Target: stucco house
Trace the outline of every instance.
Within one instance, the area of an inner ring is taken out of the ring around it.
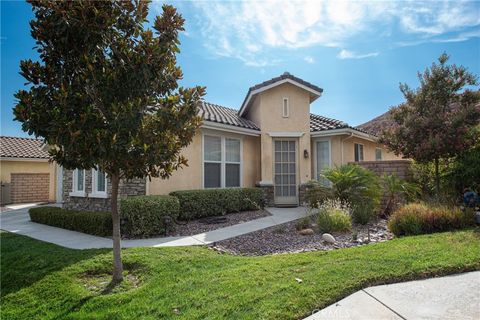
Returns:
[[[286,72],[282,75],[249,88],[245,98],[239,110],[232,109],[206,102],[199,107],[199,115],[205,120],[192,142],[183,152],[189,161],[189,166],[175,172],[170,179],[137,179],[133,181],[121,181],[120,196],[165,194],[177,190],[256,186],[264,188],[268,205],[288,206],[301,204],[305,184],[312,179],[319,179],[319,174],[324,168],[354,162],[382,160],[393,160],[400,159],[377,142],[377,137],[361,129],[350,126],[347,123],[310,113],[310,104],[322,96],[323,89]],[[109,209],[109,181],[102,172],[78,170],[66,171],[63,178],[63,196],[65,207],[70,208],[90,210],[102,210]]]
[[[49,155],[41,140],[37,139],[14,137],[0,136],[0,164],[2,204],[36,202],[53,202],[57,200],[57,196],[61,194],[57,186],[58,175],[57,170],[59,169],[55,163],[49,161]]]

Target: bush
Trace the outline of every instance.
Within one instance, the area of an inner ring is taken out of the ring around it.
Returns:
[[[174,225],[175,219],[179,216],[180,208],[178,199],[172,196],[162,195],[156,196],[138,196],[125,198],[120,200],[120,207],[122,235],[129,237],[164,235],[174,230]]]
[[[412,203],[406,205],[394,212],[388,222],[388,229],[397,236],[410,235],[447,231],[457,229],[464,228],[475,224],[474,214],[473,210],[462,211],[459,207],[450,207],[436,204],[430,205],[423,203]]]
[[[224,215],[228,213],[250,210],[256,210],[263,207],[263,191],[259,188],[223,188],[221,189],[208,189],[196,190],[176,191],[169,194],[172,196],[177,197],[180,203],[180,214],[179,218],[183,220],[188,220],[205,217],[212,216]]]
[[[316,180],[312,180],[307,183],[306,187],[305,196],[305,201],[308,207],[313,208],[317,208],[326,200],[333,197],[332,188],[325,186]]]
[[[31,221],[57,227],[76,231],[99,236],[112,236],[112,220],[110,212],[90,212],[67,210],[57,207],[39,207],[37,208],[31,208],[29,211]]]
[[[317,218],[318,229],[320,233],[341,232],[347,231],[351,230],[352,225],[350,216],[349,211],[349,207],[342,203],[338,200],[326,200],[319,208]]]
[[[325,198],[336,198],[340,199],[342,203],[349,203],[352,207],[352,212],[355,222],[365,224],[374,216],[379,207],[382,191],[379,177],[374,173],[355,164],[349,164],[334,168],[325,170],[322,175],[332,183],[331,189],[328,193],[328,188],[323,187],[319,184],[312,184],[310,199],[309,203],[310,205],[324,201]]]

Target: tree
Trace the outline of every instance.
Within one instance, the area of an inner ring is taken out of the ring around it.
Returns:
[[[391,127],[381,134],[380,141],[396,154],[401,154],[422,163],[434,162],[435,168],[435,186],[437,198],[440,192],[439,159],[457,156],[475,144],[479,137],[474,128],[480,121],[480,107],[477,94],[464,87],[471,85],[477,85],[477,77],[469,72],[465,67],[447,64],[449,57],[445,52],[438,58],[439,64],[434,63],[422,73],[417,73],[421,86],[413,91],[407,84],[400,84],[400,89],[407,101],[396,108],[391,108],[391,117],[394,123]]]
[[[29,84],[28,90],[19,90],[15,95],[18,101],[14,109],[15,119],[21,122],[24,131],[44,138],[46,143],[54,147],[50,152],[53,159],[67,169],[87,169],[96,168],[104,171],[112,181],[111,202],[113,226],[113,247],[114,265],[112,282],[117,283],[123,280],[120,241],[120,222],[117,205],[118,189],[120,179],[155,177],[168,178],[176,169],[188,164],[179,151],[190,143],[200,123],[197,113],[198,104],[204,94],[204,87],[180,88],[176,82],[182,78],[182,71],[176,64],[176,55],[179,51],[178,33],[183,30],[184,20],[174,7],[164,4],[162,15],[156,17],[153,26],[154,31],[145,27],[149,2],[140,0],[120,1],[30,1],[35,17],[30,23],[32,36],[36,41],[36,48],[40,55],[40,61],[24,60],[20,62],[21,74]]]

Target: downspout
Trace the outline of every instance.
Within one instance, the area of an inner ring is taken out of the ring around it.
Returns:
[[[350,134],[348,137],[341,140],[341,164],[344,165],[344,141],[349,139],[353,137],[353,133],[351,131]]]

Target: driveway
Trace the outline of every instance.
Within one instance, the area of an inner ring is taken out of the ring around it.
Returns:
[[[348,320],[353,319],[357,320],[412,319],[435,319],[468,320],[480,319],[480,271],[451,276],[372,287],[361,290],[306,318],[303,320]]]

